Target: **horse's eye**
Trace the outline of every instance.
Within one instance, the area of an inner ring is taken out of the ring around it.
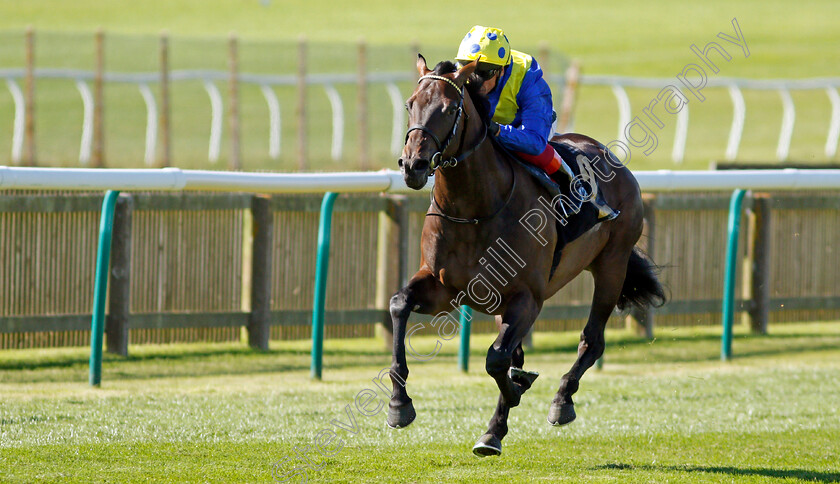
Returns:
[[[451,106],[446,110],[446,114],[449,116],[453,116],[456,113],[457,109],[455,106]]]

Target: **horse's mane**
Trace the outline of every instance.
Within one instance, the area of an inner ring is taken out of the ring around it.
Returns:
[[[483,82],[477,75],[473,74],[469,79],[465,87],[482,121],[486,126],[490,121],[489,108],[489,101],[479,91]],[[433,74],[438,75],[448,74],[456,72],[459,68],[452,61],[446,60],[438,63],[433,70]]]

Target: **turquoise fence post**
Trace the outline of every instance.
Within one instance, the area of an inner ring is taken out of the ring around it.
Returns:
[[[108,277],[115,207],[120,191],[107,191],[104,198],[101,213],[98,244],[95,273],[94,296],[91,326],[91,352],[89,366],[89,383],[93,386],[99,386],[101,382],[102,358],[102,348],[105,325],[105,306],[107,293]]]
[[[735,283],[737,267],[737,254],[740,230],[741,209],[746,190],[736,189],[731,196],[728,221],[728,233],[722,313],[723,332],[721,342],[721,360],[728,361],[732,355],[732,337],[735,302]]]
[[[471,320],[473,312],[469,306],[463,305],[465,306],[461,306],[460,317],[460,328],[461,336],[459,350],[459,368],[464,372],[468,372],[470,351]]]
[[[324,310],[328,270],[331,233],[331,223],[334,203],[338,194],[333,192],[326,192],[322,201],[319,225],[313,307],[312,328],[311,378],[320,380],[322,376],[323,345],[324,329]]]

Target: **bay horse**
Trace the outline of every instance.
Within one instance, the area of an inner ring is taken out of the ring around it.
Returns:
[[[605,159],[613,155],[601,143],[580,134],[564,134],[553,141],[566,142],[585,154],[607,181],[601,180],[600,190],[608,204],[621,213],[615,218],[598,224],[562,248],[562,256],[552,272],[555,246],[558,240],[557,223],[542,232],[540,241],[520,219],[535,209],[545,210],[537,196],[551,196],[545,187],[487,138],[488,113],[482,109],[476,82],[467,84],[476,67],[475,61],[459,68],[447,60],[430,70],[421,54],[416,63],[421,78],[407,102],[409,126],[399,164],[407,187],[420,190],[436,169],[431,205],[422,229],[420,270],[389,300],[393,326],[392,393],[386,421],[392,429],[410,425],[417,416],[405,386],[409,372],[406,360],[406,327],[410,313],[447,314],[462,304],[494,316],[500,333],[486,354],[486,371],[497,383],[501,395],[486,433],[479,438],[472,451],[480,456],[500,455],[509,413],[536,378],[536,373],[524,371],[523,341],[541,311],[544,302],[586,269],[594,277],[594,293],[588,320],[582,332],[576,362],[562,378],[549,408],[548,419],[552,425],[564,425],[576,419],[572,397],[583,374],[604,353],[604,328],[615,307],[645,306],[664,302],[665,296],[656,276],[656,266],[634,248],[643,231],[643,207],[638,184],[628,169]],[[486,250],[500,239],[519,266],[496,269],[490,278]],[[471,282],[481,278],[488,296],[481,297]]]

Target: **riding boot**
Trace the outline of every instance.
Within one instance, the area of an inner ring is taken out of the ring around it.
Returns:
[[[548,176],[555,182],[555,183],[562,187],[565,184],[571,183],[572,177],[571,177],[561,169],[562,170],[558,170]]]

